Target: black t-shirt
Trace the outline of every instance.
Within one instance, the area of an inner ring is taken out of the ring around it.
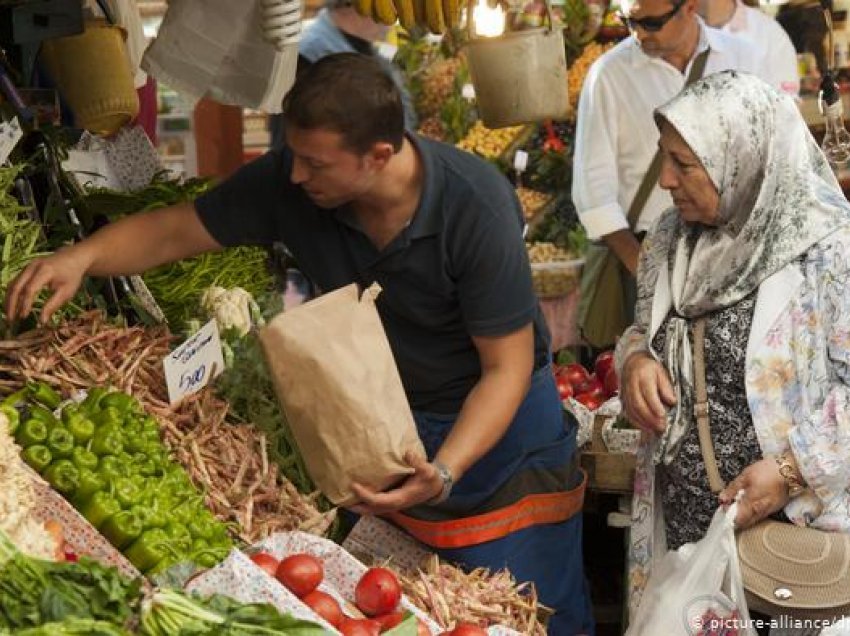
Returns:
[[[292,159],[289,150],[272,151],[249,164],[195,202],[200,219],[212,236],[223,246],[283,242],[293,254],[301,270],[324,292],[356,282],[365,286],[376,280],[384,289],[376,302],[412,409],[436,413],[456,413],[480,375],[480,360],[470,336],[504,336],[534,321],[536,369],[548,360],[549,337],[531,282],[530,267],[522,235],[522,214],[512,186],[494,167],[472,155],[445,144],[409,136],[424,163],[422,196],[411,223],[381,252],[360,229],[353,213],[345,205],[331,211],[317,207],[290,178]]]

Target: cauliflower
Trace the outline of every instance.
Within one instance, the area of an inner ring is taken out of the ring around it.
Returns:
[[[55,559],[58,547],[53,535],[33,515],[37,502],[32,479],[19,455],[19,448],[15,443],[8,430],[8,421],[5,415],[0,412],[0,528],[21,551],[31,556],[46,559]]]
[[[235,287],[229,290],[218,286],[211,286],[203,294],[201,300],[201,306],[209,315],[215,319],[221,334],[234,333],[239,337],[246,335],[252,327],[254,310],[256,305],[250,293],[240,287]]]

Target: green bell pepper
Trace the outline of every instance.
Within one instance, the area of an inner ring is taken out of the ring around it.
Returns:
[[[81,413],[73,413],[67,416],[63,413],[63,421],[67,429],[73,436],[77,445],[85,445],[93,436],[95,432],[95,427],[94,423]]]
[[[126,477],[120,477],[113,482],[113,494],[116,500],[118,501],[122,508],[126,510],[139,502],[141,491],[136,482]]]
[[[97,471],[107,483],[112,483],[121,478],[129,476],[129,470],[127,465],[119,457],[112,455],[104,455],[100,457]]]
[[[123,449],[123,440],[120,433],[112,430],[104,432],[98,430],[96,435],[91,439],[89,449],[98,456],[111,455],[117,455],[121,453]]]
[[[142,520],[133,512],[125,510],[117,513],[108,518],[101,527],[100,531],[117,549],[122,549],[126,547],[141,535],[143,528]]]
[[[155,568],[169,556],[172,552],[170,548],[167,535],[164,530],[157,528],[146,530],[123,552],[132,564],[142,572],[146,573]]]
[[[168,521],[167,515],[155,506],[139,504],[131,507],[130,511],[137,515],[141,520],[143,525],[143,529],[146,530],[153,528],[164,528]]]
[[[53,412],[41,405],[37,404],[28,404],[29,415],[31,418],[40,420],[46,424],[49,431],[61,424],[60,420],[53,414]]]
[[[9,435],[14,435],[20,424],[20,413],[16,407],[8,404],[0,404],[0,413],[4,414],[8,421],[7,427]]]
[[[89,414],[99,409],[100,400],[110,391],[103,387],[94,387],[88,391],[86,396],[80,404],[83,411]]]
[[[117,429],[122,429],[124,418],[121,412],[113,407],[106,407],[90,415],[90,419],[99,427],[111,427]]]
[[[39,444],[35,444],[28,447],[23,451],[21,456],[26,463],[38,473],[42,473],[51,463],[53,459],[49,449],[45,445]]]
[[[218,546],[211,546],[203,550],[195,551],[194,550],[190,560],[197,565],[206,568],[211,568],[216,566],[228,556],[231,548]]]
[[[187,528],[194,539],[202,539],[209,542],[213,537],[213,529],[219,522],[208,508],[204,508],[185,524]]]
[[[0,405],[6,405],[16,407],[23,406],[27,403],[29,396],[29,391],[26,387],[10,394],[1,401]]]
[[[80,511],[87,520],[94,526],[99,529],[107,519],[121,511],[120,505],[113,496],[106,492],[103,491],[94,493],[85,504],[81,507]]]
[[[35,444],[43,444],[47,441],[48,431],[47,426],[42,420],[31,418],[22,423],[17,432],[16,440],[18,444],[25,448]]]
[[[182,553],[187,553],[191,550],[192,542],[192,536],[185,526],[185,525],[171,519],[164,528],[169,539],[170,544],[177,550]]]
[[[99,457],[89,450],[81,446],[75,446],[72,452],[71,460],[78,469],[88,469],[93,471],[98,467]]]
[[[154,476],[157,472],[157,463],[146,454],[142,452],[137,452],[132,457],[132,466],[134,471],[141,476],[148,477]]]
[[[113,407],[121,413],[126,414],[136,412],[140,410],[139,404],[135,398],[127,394],[119,392],[111,392],[104,396],[100,402],[101,408]]]
[[[61,396],[47,384],[43,382],[29,381],[27,385],[31,399],[39,403],[52,410],[56,409],[61,403]]]
[[[94,494],[104,491],[107,487],[106,481],[101,476],[91,469],[85,468],[79,468],[79,480],[77,489],[74,498],[74,502],[77,508],[81,508]]]
[[[153,436],[155,435],[157,440],[161,440],[161,431],[159,423],[153,416],[147,415],[141,420],[142,429],[145,434]]]
[[[47,481],[52,485],[54,489],[68,497],[73,496],[79,484],[79,470],[74,466],[72,462],[66,459],[59,459],[51,464],[45,471],[44,476]]]
[[[47,440],[47,445],[54,457],[62,459],[69,458],[72,454],[75,447],[73,435],[68,430],[60,426],[58,426],[49,432]]]

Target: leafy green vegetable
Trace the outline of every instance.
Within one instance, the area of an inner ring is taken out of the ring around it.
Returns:
[[[210,188],[211,181],[205,178],[177,179],[167,179],[168,171],[164,171],[154,176],[150,184],[140,189],[129,192],[124,192],[103,188],[87,187],[75,203],[84,209],[88,216],[103,215],[113,220],[128,214],[165,207],[186,201],[191,201]]]
[[[37,627],[17,630],[0,630],[0,636],[10,635],[21,636],[128,636],[132,633],[108,621],[74,618],[69,618],[63,621],[46,623]]]
[[[15,547],[5,533],[0,532],[0,627],[7,628],[35,627],[50,622],[59,622],[71,617],[107,620],[120,625],[130,618],[140,598],[141,580],[128,581],[113,568],[107,568],[85,557],[77,563],[55,563],[26,556]]]
[[[281,614],[270,604],[244,604],[223,596],[215,595],[205,599],[195,596],[190,597],[180,592],[163,589],[144,602],[139,632],[144,636],[185,636],[205,634],[211,636],[254,636],[280,634],[291,636],[320,636],[326,631],[317,624]]]

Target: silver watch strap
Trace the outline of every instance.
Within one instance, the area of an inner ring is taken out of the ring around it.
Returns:
[[[454,484],[454,479],[450,469],[441,462],[436,460],[431,463],[436,469],[443,483],[442,491],[435,497],[428,502],[428,504],[432,505],[441,503],[448,499]]]

